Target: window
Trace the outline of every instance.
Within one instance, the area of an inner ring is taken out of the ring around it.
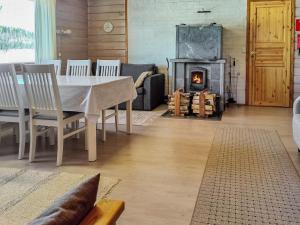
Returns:
[[[34,0],[0,0],[0,63],[19,62],[34,62],[35,58],[34,43]]]

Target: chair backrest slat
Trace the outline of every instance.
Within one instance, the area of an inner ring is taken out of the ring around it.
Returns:
[[[54,64],[50,65],[23,65],[23,69],[24,73],[23,75],[26,88],[26,91],[30,108],[33,114],[40,113],[48,115],[56,114],[57,116],[61,116],[62,112],[61,102],[56,78]]]
[[[45,60],[41,63],[44,64],[54,65],[55,70],[55,74],[57,75],[61,75],[61,72],[62,60]]]
[[[5,93],[5,95],[6,103],[8,107],[10,106],[14,106],[15,104],[14,97],[12,89],[12,83],[10,78],[10,74],[8,73],[4,73],[2,77],[3,79],[2,78],[3,85],[3,89]]]
[[[91,74],[91,60],[68,60],[67,65],[67,70],[66,75],[71,76],[90,76]]]
[[[0,64],[0,109],[5,110],[18,110],[23,107],[22,100],[21,96],[19,92],[19,87],[16,74],[15,69],[13,64]]]
[[[121,61],[119,60],[97,60],[97,63],[96,76],[107,77],[113,77],[120,76],[120,71]]]

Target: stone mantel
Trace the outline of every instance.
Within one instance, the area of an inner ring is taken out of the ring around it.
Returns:
[[[217,60],[213,60],[197,59],[171,59],[170,62],[173,63],[202,63],[207,64],[205,63],[210,64],[225,64],[226,62],[226,60],[224,59]]]

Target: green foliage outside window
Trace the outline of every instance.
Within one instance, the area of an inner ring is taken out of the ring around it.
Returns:
[[[34,47],[34,33],[20,28],[8,27],[4,26],[0,26],[0,50],[5,51],[6,51],[10,49],[33,49]]]
[[[4,26],[0,26],[0,51],[7,51],[10,49],[33,49],[34,47],[34,33],[20,28],[10,27]],[[0,14],[3,7],[0,3]]]

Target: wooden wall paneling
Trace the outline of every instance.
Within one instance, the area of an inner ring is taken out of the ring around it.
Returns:
[[[68,29],[72,30],[72,34],[68,35],[57,35],[57,50],[58,54],[61,54],[57,56],[63,60],[62,73],[65,73],[66,65],[66,61],[69,59],[87,59],[88,57],[88,8],[86,0],[57,0],[57,8],[56,17],[57,29]]]
[[[126,36],[125,34],[126,41],[125,39],[126,43],[126,58],[125,62],[128,63],[128,52],[129,48],[128,43],[129,43],[128,38],[128,0],[125,0],[125,16],[126,16],[125,20],[126,30]]]
[[[127,62],[128,58],[127,29],[127,0],[88,0],[88,57],[94,61],[98,59],[119,59],[123,62]],[[106,21],[110,21],[114,25],[114,29],[111,33],[107,33],[102,29]]]
[[[88,0],[88,6],[93,6],[91,7],[100,6],[105,6],[116,5],[120,5],[124,4],[124,0]]]

